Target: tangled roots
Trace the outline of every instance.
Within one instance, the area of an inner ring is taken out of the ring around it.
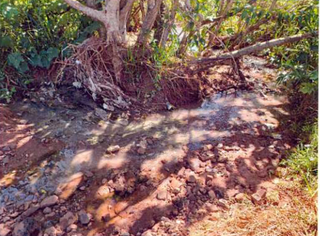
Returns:
[[[61,65],[59,69],[57,83],[71,83],[78,88],[84,88],[92,97],[96,101],[104,104],[105,109],[116,107],[122,109],[126,109],[134,107],[139,108],[142,103],[138,102],[136,98],[139,92],[144,89],[144,83],[138,84],[135,81],[134,86],[129,85],[132,78],[124,72],[125,78],[120,81],[116,79],[115,72],[113,68],[111,46],[104,41],[95,37],[85,40],[81,45],[70,45],[69,48],[72,52],[71,56],[60,63]],[[163,101],[167,101],[176,106],[182,105],[199,100],[200,96],[200,80],[188,75],[186,68],[177,66],[174,68],[166,68],[166,73],[161,74],[161,77],[157,84],[162,88],[158,93],[158,97],[162,95]],[[150,63],[150,60],[145,60],[141,58],[142,60],[135,64],[130,70],[132,72],[131,77],[140,77],[136,75],[147,68],[149,72],[145,74],[153,75],[159,72],[151,65],[145,63]],[[122,58],[126,58],[126,49],[121,50]],[[132,90],[128,88],[133,86],[136,92],[132,93]],[[149,80],[144,75],[142,81]]]
[[[75,87],[79,88],[83,87],[92,97],[95,100],[101,100],[108,106],[114,106],[123,109],[127,109],[129,105],[137,103],[135,99],[130,97],[123,92],[117,84],[114,73],[112,62],[112,55],[109,44],[98,38],[93,37],[86,40],[81,44],[76,46],[71,44],[69,47],[72,51],[72,56],[63,61],[58,74],[58,82],[71,82]]]

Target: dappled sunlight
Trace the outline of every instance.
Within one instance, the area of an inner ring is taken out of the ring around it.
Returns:
[[[17,172],[15,171],[13,171],[9,173],[4,175],[5,176],[1,177],[0,182],[0,187],[7,187],[14,183],[15,179],[16,181],[16,176]]]
[[[80,170],[84,167],[86,166],[90,166],[93,162],[92,157],[93,159],[93,150],[80,150],[76,153],[75,154],[70,163],[70,167],[76,170]]]
[[[211,207],[219,209],[223,209],[225,199],[229,199],[244,191],[252,193],[261,188],[260,184],[268,180],[271,173],[275,168],[270,160],[275,154],[273,149],[265,151],[272,141],[266,138],[277,126],[277,114],[273,114],[272,106],[282,105],[270,98],[259,100],[259,95],[242,93],[235,98],[231,95],[218,97],[207,101],[200,108],[176,110],[148,116],[138,121],[134,121],[126,125],[101,121],[97,123],[82,119],[80,114],[72,113],[76,118],[55,127],[63,127],[62,133],[57,134],[68,144],[57,153],[57,160],[44,163],[30,183],[30,187],[42,189],[48,194],[55,194],[66,202],[65,207],[69,209],[68,202],[74,207],[73,199],[78,199],[93,217],[92,226],[85,233],[92,236],[101,231],[111,233],[118,228],[135,234],[143,229],[151,228],[164,217],[171,215],[176,211],[194,215],[203,208]],[[72,132],[81,121],[84,126],[82,132]],[[45,133],[50,131],[52,135],[58,131],[49,128],[37,134],[41,137]],[[273,126],[265,124],[265,116]],[[201,199],[197,204],[193,203],[195,197]],[[278,139],[277,143],[280,147],[283,142]],[[247,102],[247,96],[255,102]],[[51,176],[45,176],[50,170]],[[266,139],[265,144],[260,136]],[[52,120],[51,116],[45,119]]]

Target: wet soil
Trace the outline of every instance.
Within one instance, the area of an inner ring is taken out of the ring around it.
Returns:
[[[19,200],[19,193],[32,197],[34,205],[43,200],[46,196],[55,195],[59,196],[59,203],[51,208],[54,214],[47,214],[39,210],[27,215],[38,222],[39,232],[43,232],[50,226],[61,229],[60,218],[68,212],[78,215],[80,210],[84,210],[92,216],[89,224],[83,224],[78,221],[76,230],[64,231],[68,235],[80,234],[85,235],[123,235],[127,233],[135,235],[188,235],[188,226],[211,212],[226,209],[230,201],[240,194],[245,193],[250,195],[259,194],[267,189],[272,178],[284,153],[290,146],[290,140],[283,131],[279,121],[288,115],[286,96],[264,92],[258,89],[252,92],[234,90],[212,96],[204,101],[200,106],[147,115],[137,120],[120,117],[116,120],[104,119],[95,106],[72,107],[68,106],[49,106],[41,102],[23,101],[2,108],[5,112],[1,119],[1,136],[0,199],[0,208],[11,206],[12,210],[1,213],[0,224],[4,223],[9,230],[13,230],[23,217],[11,217],[3,219],[16,211],[23,216],[26,209],[21,209],[15,205]]]

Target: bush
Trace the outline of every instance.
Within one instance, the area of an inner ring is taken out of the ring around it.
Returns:
[[[26,1],[20,0],[16,1],[8,0],[1,0],[0,5],[0,73],[2,73],[0,80],[0,98],[8,98],[14,93],[14,89],[10,88],[10,84],[17,85],[25,88],[28,83],[30,78],[25,74],[31,74],[30,72],[35,68],[41,68],[48,69],[56,58],[60,56],[63,56],[69,52],[64,49],[68,43],[75,43],[83,41],[99,27],[99,24],[86,17],[69,7],[61,0],[34,0]]]

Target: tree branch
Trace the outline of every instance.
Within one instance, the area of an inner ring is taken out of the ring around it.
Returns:
[[[248,47],[242,48],[242,49],[223,54],[217,57],[211,58],[205,58],[195,61],[191,62],[191,64],[212,63],[221,60],[225,60],[234,58],[238,58],[242,56],[250,54],[259,52],[265,49],[274,47],[289,43],[291,43],[299,41],[303,39],[312,37],[316,34],[312,33],[308,33],[310,34],[296,35],[285,38],[274,39],[266,42],[261,42]]]
[[[86,6],[84,5],[78,1],[74,0],[64,0],[65,2],[73,8],[79,11],[95,20],[102,22],[106,21],[105,20],[105,14],[102,12]]]

